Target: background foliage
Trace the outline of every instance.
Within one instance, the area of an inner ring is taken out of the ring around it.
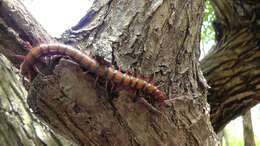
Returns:
[[[201,35],[201,41],[204,43],[208,43],[210,41],[214,41],[215,36],[215,32],[213,27],[212,24],[212,23],[215,19],[215,15],[213,9],[213,8],[210,4],[209,0],[206,0],[205,4],[206,6],[204,11],[204,15],[202,28]]]
[[[201,48],[203,52],[202,57],[206,55],[208,51],[215,43],[215,31],[212,25],[213,21],[216,19],[212,5],[211,5],[209,0],[204,1],[206,6],[205,6],[203,22],[201,33]],[[226,131],[228,140],[229,146],[244,146],[243,133],[242,117],[238,117],[227,125],[224,130]],[[257,146],[260,146],[260,124],[259,126],[260,118],[259,114],[260,112],[260,105],[257,105],[251,110],[253,127],[255,135],[255,141]],[[223,146],[227,146],[224,144],[223,142]]]

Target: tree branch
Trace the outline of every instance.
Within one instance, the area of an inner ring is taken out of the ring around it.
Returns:
[[[256,2],[252,4],[244,3],[241,1],[226,1],[212,0],[212,2],[216,15],[218,26],[216,29],[216,34],[221,34],[220,39],[205,58],[202,60],[201,65],[203,72],[210,86],[208,97],[208,101],[211,106],[211,119],[214,129],[218,132],[230,121],[248,110],[259,102],[260,90],[260,59],[259,40],[260,38],[258,34],[260,30],[253,29],[260,26],[256,23],[260,18],[257,13],[259,2]]]

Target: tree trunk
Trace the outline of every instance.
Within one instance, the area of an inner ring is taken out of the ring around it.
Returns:
[[[223,145],[224,131],[222,131],[217,134],[217,135],[220,141],[220,146],[225,146]]]
[[[250,110],[243,115],[243,120],[244,136],[244,142],[245,146],[255,146],[256,144],[255,145],[254,135],[251,116],[251,112]]]
[[[202,60],[201,64],[203,72],[208,82],[211,87],[208,94],[208,101],[211,107],[211,122],[216,132],[221,131],[229,121],[235,118],[251,108],[253,106],[259,103],[260,89],[260,51],[259,47],[260,41],[260,27],[259,23],[260,17],[260,2],[256,0],[252,0],[248,1],[244,0],[239,1],[211,0],[216,16],[216,21],[213,23],[216,30],[216,45],[212,48],[207,56]]]
[[[25,18],[29,13],[25,11],[25,8],[21,5],[19,1],[0,1],[0,52],[6,56],[12,61],[13,65],[0,53],[0,146],[44,146],[48,145],[55,146],[72,146],[73,143],[63,138],[57,134],[52,132],[48,127],[40,122],[31,112],[26,102],[27,92],[21,82],[21,78],[17,75],[19,71],[12,65],[18,66],[19,61],[12,57],[12,55],[17,54],[24,54],[25,52],[24,47],[25,41],[29,41],[36,42],[36,37],[34,38],[35,34],[39,36],[43,35],[40,30],[38,30],[42,28],[37,25],[38,29],[34,29],[35,27],[30,27],[35,25],[34,19],[30,17]],[[30,23],[24,23],[28,20]],[[34,24],[34,25],[27,25],[25,24]],[[48,36],[46,33],[46,39]]]
[[[225,129],[221,130],[223,131],[218,132],[218,134],[217,134],[220,140],[220,142],[221,144],[219,145],[224,146],[229,146],[229,139],[227,133]]]
[[[141,91],[136,95],[123,88],[116,87],[109,93],[104,83],[110,81],[100,78],[96,84],[94,76],[88,73],[84,73],[78,64],[69,59],[61,59],[53,69],[53,72],[43,75],[38,75],[30,85],[28,102],[34,113],[52,129],[80,145],[147,145],[151,146],[166,145],[175,145],[212,146],[217,144],[216,137],[209,120],[209,109],[206,99],[206,89],[207,85],[198,66],[200,34],[200,29],[202,22],[203,0],[184,1],[180,0],[161,0],[157,1],[139,0],[105,0],[94,2],[93,6],[79,24],[64,34],[60,41],[64,43],[79,47],[86,51],[91,51],[95,57],[103,58],[115,66],[122,66],[122,69],[138,76],[144,76],[153,77],[154,82],[169,98],[164,105],[153,100],[154,97],[145,94]],[[23,19],[14,26],[14,22],[10,23],[5,22],[9,18],[5,18],[7,10],[1,8],[12,2],[5,0],[0,5],[2,19],[5,23],[4,30],[13,29],[18,35],[20,47],[13,46],[4,38],[0,43],[4,46],[0,51],[6,55],[15,65],[15,60],[7,50],[11,48],[17,53],[24,48],[21,42],[27,41],[33,45],[44,42],[50,42],[52,39],[42,33],[40,39],[36,37],[39,32],[45,32],[37,25],[33,26],[41,31],[26,34],[29,26],[24,24],[33,23],[26,21],[30,15],[25,19],[19,15],[12,15],[18,20]],[[21,5],[14,5],[8,9],[12,13],[18,13],[10,10]],[[20,28],[24,31],[18,32],[17,26],[25,26]],[[24,33],[31,37],[21,37],[21,33]],[[45,73],[46,68],[40,71]]]

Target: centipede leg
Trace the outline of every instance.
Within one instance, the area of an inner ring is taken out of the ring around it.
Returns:
[[[30,89],[30,84],[28,80],[25,80],[25,77],[23,76],[22,75],[21,80],[23,85],[27,91]]]
[[[92,57],[93,55],[93,50],[92,49],[88,51],[88,56]]]
[[[42,38],[38,38],[40,37],[36,38],[36,43],[35,41],[36,45],[43,44],[48,41],[46,40],[45,40]]]
[[[30,83],[32,80],[32,72],[30,71],[28,71],[27,75],[29,76],[27,76]]]
[[[108,98],[109,96],[108,83],[108,80],[106,80],[105,83],[105,88],[107,96]]]
[[[84,70],[84,75],[89,75],[90,71],[88,70]]]
[[[139,90],[135,90],[133,96],[134,94],[133,102],[136,102],[137,101],[139,97],[138,96],[140,95],[140,91]]]
[[[163,101],[159,103],[159,107],[165,107],[166,104],[165,101]]]
[[[94,85],[95,85],[96,88],[98,80],[99,79],[99,75],[97,74]]]
[[[176,85],[172,85],[172,89],[171,87],[173,93],[177,93],[177,86]]]
[[[33,68],[36,72],[43,76],[45,75],[39,70],[39,69],[37,65],[34,65]]]
[[[122,65],[118,65],[118,71],[121,72],[122,72]]]
[[[113,93],[111,92],[115,91],[116,87],[116,83],[112,82],[111,83],[110,93]]]
[[[44,58],[43,56],[43,63],[44,61],[46,65],[51,65],[51,61],[50,57],[45,56]]]
[[[80,52],[84,53],[84,51],[82,47],[79,47]]]
[[[145,80],[149,83],[154,84],[153,76],[144,76],[144,80]]]
[[[24,48],[28,51],[29,51],[33,48],[30,42],[26,41],[24,41],[23,44]]]

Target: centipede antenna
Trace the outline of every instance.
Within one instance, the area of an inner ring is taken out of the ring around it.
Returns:
[[[163,115],[162,112],[157,109],[152,105],[145,100],[146,99],[140,98],[140,102],[144,104],[148,109],[150,111],[160,115]]]
[[[16,59],[20,61],[24,61],[25,60],[25,56],[21,55],[11,55],[11,56],[16,58]]]

